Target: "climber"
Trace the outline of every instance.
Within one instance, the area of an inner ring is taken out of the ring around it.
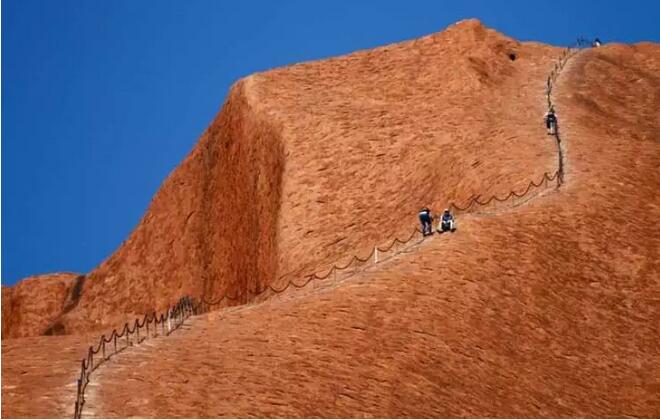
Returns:
[[[420,210],[419,214],[419,218],[422,226],[422,232],[423,236],[431,235],[433,232],[432,224],[433,218],[430,209],[427,207],[425,207]]]
[[[440,219],[437,230],[440,234],[441,233],[448,231],[452,232],[456,230],[456,223],[454,217],[451,213],[449,209],[445,209]]]
[[[554,110],[554,107],[551,106],[549,110],[545,115],[544,118],[548,132],[548,135],[553,135],[556,133],[557,121],[557,116]]]
[[[595,38],[595,39],[592,44],[593,45],[591,46],[596,48],[601,46],[602,44],[600,40],[598,39],[600,38]]]

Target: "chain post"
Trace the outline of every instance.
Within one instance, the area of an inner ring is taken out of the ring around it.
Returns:
[[[82,407],[80,406],[81,402],[81,395],[82,391],[81,388],[82,380],[78,378],[77,383],[77,397],[75,405],[75,411],[74,418],[79,418],[80,416],[80,412]]]

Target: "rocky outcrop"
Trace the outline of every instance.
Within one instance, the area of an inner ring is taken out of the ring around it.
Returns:
[[[78,306],[57,319],[58,331],[68,333],[111,328],[151,310],[161,310],[185,294],[216,297],[289,280],[280,276],[308,273],[354,253],[367,253],[374,244],[409,230],[421,205],[445,206],[449,201],[461,202],[476,194],[502,194],[556,169],[552,142],[538,133],[539,118],[543,113],[543,80],[559,50],[534,43],[522,44],[470,19],[449,27],[446,31],[409,41],[330,59],[300,64],[252,75],[234,84],[220,112],[183,163],[164,182],[136,229],[111,257],[86,276]],[[236,304],[251,299],[246,294]]]
[[[2,339],[28,336],[62,334],[63,330],[56,324],[56,320],[64,313],[74,308],[79,298],[84,281],[84,277],[73,273],[56,273],[52,274],[35,276],[23,280],[13,287],[2,287]]]
[[[659,256],[660,122],[660,46],[644,43],[632,46],[612,45],[582,51],[568,62],[554,88],[553,99],[559,113],[562,143],[566,150],[566,184],[517,208],[492,214],[461,215],[457,232],[433,237],[414,249],[337,283],[331,277],[295,296],[193,318],[190,328],[159,343],[157,350],[128,354],[119,362],[106,365],[97,383],[103,394],[95,399],[94,414],[101,417],[134,417],[398,418],[656,418],[660,412],[660,265]],[[536,130],[545,137],[542,125]]]
[[[658,134],[660,51],[656,43],[631,46],[612,45],[581,52],[564,68],[553,90],[566,160],[565,185],[519,207],[485,215],[463,214],[457,233],[428,240],[412,251],[338,283],[327,282],[287,297],[194,318],[188,328],[120,356],[93,373],[87,407],[95,417],[658,417],[659,342],[658,189],[660,185]],[[471,20],[434,35],[395,45],[253,75],[235,84],[220,114],[182,165],[166,180],[137,229],[119,250],[86,278],[77,305],[44,328],[73,333],[119,322],[122,316],[160,306],[182,294],[235,292],[258,283],[277,281],[279,275],[309,269],[367,249],[380,240],[416,223],[415,212],[423,203],[437,206],[477,194],[504,193],[556,169],[556,147],[542,126],[545,82],[559,50],[548,46],[513,41]],[[77,335],[2,340],[3,417],[72,415],[73,378],[77,377],[84,346]],[[61,312],[79,294],[62,291],[52,313]]]

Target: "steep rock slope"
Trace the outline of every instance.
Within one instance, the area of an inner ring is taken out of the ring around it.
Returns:
[[[197,317],[189,331],[162,342],[157,352],[128,353],[121,361],[107,366],[99,386],[103,391],[88,409],[101,416],[212,417],[654,417],[660,416],[660,277],[659,256],[660,120],[660,47],[653,44],[613,45],[580,53],[564,71],[555,90],[567,160],[567,183],[562,189],[509,212],[488,216],[467,215],[457,233],[428,240],[413,254],[392,260],[329,291]]]
[[[82,335],[27,337],[12,339],[2,339],[2,399],[1,414],[2,418],[72,418],[76,391],[76,383],[80,370],[80,355],[85,353],[90,343],[98,338],[97,334]]]
[[[420,205],[444,206],[451,200],[461,202],[476,194],[505,193],[555,169],[554,143],[538,129],[544,108],[542,83],[559,49],[532,43],[521,44],[471,20],[451,26],[443,32],[414,40],[332,59],[301,64],[254,75],[235,83],[221,112],[201,138],[194,150],[163,184],[137,228],[117,252],[87,276],[78,306],[56,320],[57,331],[69,333],[114,327],[145,312],[162,309],[184,294],[215,298],[226,293],[240,296],[238,304],[253,299],[247,290],[280,283],[357,252],[365,253],[377,242],[409,229]]]
[[[152,310],[160,310],[171,305],[184,294],[201,295],[207,273],[217,276],[221,285],[241,288],[246,277],[271,277],[276,271],[276,222],[279,215],[281,174],[284,162],[279,136],[274,125],[263,121],[247,100],[244,81],[240,81],[232,89],[221,113],[206,131],[193,151],[166,181],[157,194],[140,224],[122,247],[88,276],[80,306],[60,320],[68,331],[85,331],[91,328],[108,328]]]

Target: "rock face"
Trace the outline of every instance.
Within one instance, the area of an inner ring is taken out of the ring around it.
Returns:
[[[98,339],[98,334],[91,335],[43,336],[2,339],[2,403],[1,414],[3,418],[71,418],[73,414],[76,389],[76,381],[80,372],[81,355],[85,353],[91,342]]]
[[[85,278],[73,273],[56,273],[47,275],[34,276],[23,280],[14,287],[2,287],[2,339],[38,335],[58,335],[63,333],[63,329],[55,321],[64,313],[74,308],[79,298]]]
[[[163,341],[153,351],[135,351],[108,365],[96,382],[101,392],[91,399],[87,414],[102,417],[133,417],[382,418],[608,418],[616,417],[657,418],[660,414],[660,260],[660,205],[657,192],[660,187],[660,45],[642,44],[632,46],[614,45],[582,51],[565,66],[554,90],[566,160],[566,184],[522,206],[493,214],[463,214],[458,232],[429,238],[415,249],[332,286],[333,278],[318,282],[327,288],[302,290],[299,295],[200,316],[191,321],[190,328]],[[537,127],[535,141],[543,142],[543,127]],[[513,124],[506,133],[517,133],[519,127]]]
[[[564,69],[554,89],[565,155],[566,184],[519,207],[461,216],[458,232],[430,239],[414,250],[336,284],[331,282],[288,296],[194,318],[190,328],[123,353],[94,372],[85,415],[105,417],[659,417],[658,380],[660,376],[659,245],[660,131],[660,46],[644,43],[633,46],[611,45],[579,52]],[[252,75],[235,83],[221,112],[180,167],[166,180],[139,226],[115,254],[77,284],[83,292],[62,289],[37,331],[78,332],[113,327],[128,317],[171,303],[182,294],[217,296],[279,281],[281,275],[306,273],[348,255],[367,253],[374,244],[410,229],[420,205],[440,206],[479,194],[486,197],[524,188],[529,180],[556,169],[557,150],[542,126],[546,78],[561,50],[535,43],[519,43],[473,21],[464,21],[438,34],[394,45]],[[83,344],[75,334],[64,337],[31,337],[3,341],[3,416],[70,416]],[[12,305],[8,316],[13,319],[36,310]],[[16,293],[3,290],[3,336],[6,300]],[[9,326],[24,335],[20,319]]]
[[[243,291],[253,279],[269,279],[277,273],[277,230],[284,159],[280,135],[277,128],[254,111],[246,93],[246,81],[240,81],[232,89],[221,113],[206,131],[193,151],[165,182],[154,198],[146,214],[134,232],[115,254],[88,275],[79,306],[59,320],[69,333],[119,325],[123,321],[153,310],[162,310],[185,294],[200,296],[206,289]]]
[[[450,201],[463,201],[475,194],[501,194],[555,169],[554,145],[537,130],[543,111],[543,80],[559,49],[532,43],[521,44],[471,20],[451,26],[441,33],[410,41],[321,61],[306,63],[252,75],[234,84],[221,111],[183,163],[164,182],[137,228],[115,253],[87,276],[78,306],[56,320],[59,330],[68,333],[111,328],[148,311],[163,309],[185,294],[215,296],[242,294],[239,304],[253,298],[245,291],[283,282],[355,253],[368,253],[374,244],[411,229],[417,209],[424,205],[444,206]]]

